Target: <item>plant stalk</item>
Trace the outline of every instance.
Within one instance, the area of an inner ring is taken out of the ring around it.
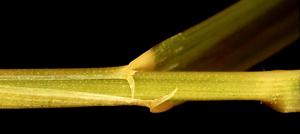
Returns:
[[[279,111],[284,112],[291,112],[300,111],[300,70],[288,71],[245,72],[136,72],[133,76],[135,84],[135,97],[131,99],[131,89],[126,79],[118,78],[108,73],[110,69],[84,69],[78,72],[87,72],[79,74],[74,70],[64,70],[64,71],[52,69],[44,70],[18,70],[20,71],[1,70],[0,83],[0,108],[28,108],[89,106],[137,105],[146,106],[152,109],[161,104],[167,101],[191,101],[224,100],[254,100],[261,101],[272,106]]]

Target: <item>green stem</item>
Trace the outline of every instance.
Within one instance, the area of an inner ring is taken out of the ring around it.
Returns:
[[[2,71],[0,79],[0,104],[4,109],[6,104],[10,104],[10,107],[50,107],[73,106],[110,105],[126,105],[131,104],[149,106],[148,101],[143,102],[138,100],[155,100],[174,93],[161,103],[167,100],[176,101],[203,100],[257,100],[270,104],[278,110],[284,112],[292,112],[300,110],[300,71],[278,71],[256,72],[136,72],[133,76],[135,83],[135,98],[131,100],[131,94],[129,85],[127,80],[118,78],[110,73],[109,69],[84,69],[80,71],[68,70],[36,70],[6,71]],[[112,97],[121,97],[127,99],[120,101]],[[77,71],[87,73],[78,74]],[[6,96],[15,96],[9,98]],[[104,98],[108,96],[113,98]]]

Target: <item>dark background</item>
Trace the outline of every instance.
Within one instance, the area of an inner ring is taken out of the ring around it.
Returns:
[[[220,11],[236,1],[230,0],[214,0],[210,1],[160,3],[150,2],[136,2],[88,3],[15,3],[8,5],[6,9],[2,9],[0,68],[52,68],[99,67],[123,65],[128,63],[142,53],[161,41],[198,23]],[[269,131],[273,130],[295,128],[300,126],[300,113],[284,114],[276,112],[269,108],[254,101],[243,102],[237,101],[222,102],[189,102],[176,107],[166,113],[152,114],[147,108],[139,107],[99,107],[55,109],[9,110],[0,110],[0,121],[6,127],[22,128],[21,130],[34,130],[38,128],[49,131],[61,128],[68,130],[82,130],[86,131],[95,130],[100,132],[104,129],[121,131],[125,130],[139,132],[136,128],[141,128],[147,131],[160,132],[160,130],[175,131],[180,130],[201,132],[205,130],[214,131],[240,131],[236,128],[241,128],[245,131],[264,129]],[[251,70],[298,69],[299,69],[300,45],[299,40],[268,59],[255,66]],[[114,126],[114,129],[107,129]]]

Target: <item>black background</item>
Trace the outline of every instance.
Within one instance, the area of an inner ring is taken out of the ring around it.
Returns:
[[[145,51],[161,41],[202,21],[235,2],[236,1],[214,0],[212,1],[158,3],[152,2],[139,2],[85,3],[14,3],[7,6],[2,13],[1,37],[0,68],[50,68],[101,67],[122,65],[126,64]],[[50,131],[55,131],[61,128],[68,130],[82,130],[86,131],[95,130],[100,133],[104,129],[112,131],[125,129],[129,131],[140,132],[135,128],[141,128],[145,131],[152,131],[157,133],[161,130],[174,131],[180,130],[201,132],[205,130],[214,131],[238,131],[240,127],[245,131],[264,129],[268,131],[282,129],[297,128],[300,123],[300,113],[284,114],[278,113],[269,108],[254,101],[242,102],[238,101],[222,102],[189,102],[174,108],[168,112],[157,114],[150,113],[147,108],[139,107],[98,107],[54,109],[10,110],[0,110],[0,117],[1,127],[15,127],[9,130],[35,130],[39,129]],[[298,60],[300,48],[299,39],[297,41],[277,54],[255,66],[251,70],[298,69],[300,65]]]

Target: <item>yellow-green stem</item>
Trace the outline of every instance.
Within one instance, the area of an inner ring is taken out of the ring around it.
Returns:
[[[146,106],[153,108],[149,101],[156,100],[165,96],[169,96],[159,102],[161,104],[168,100],[177,101],[204,100],[256,100],[268,103],[273,107],[282,112],[294,112],[300,110],[300,70],[290,71],[245,72],[136,72],[133,76],[135,83],[135,98],[131,98],[130,88],[127,80],[116,77],[116,68],[112,68],[112,73],[106,73],[111,69],[84,69],[75,71],[73,69],[61,71],[62,70],[1,70],[0,81],[0,107],[5,108],[21,108],[44,107],[96,106],[110,105],[139,105]],[[85,72],[80,74],[77,72]]]

